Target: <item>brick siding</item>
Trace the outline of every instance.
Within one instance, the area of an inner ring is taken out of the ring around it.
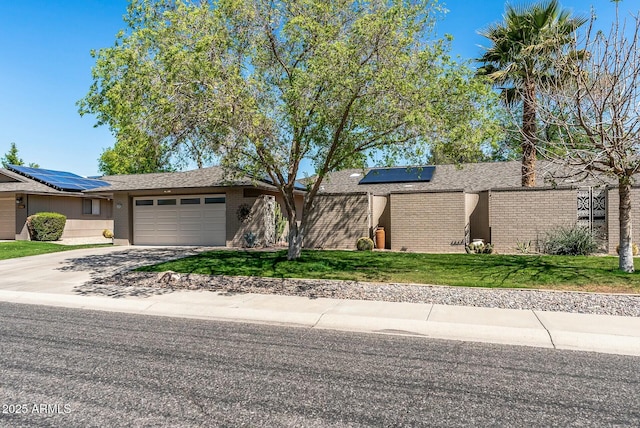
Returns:
[[[397,251],[442,252],[443,253],[464,252],[465,227],[467,223],[465,215],[465,194],[461,191],[456,192],[422,193],[394,193],[390,195],[392,233],[391,238],[391,249]]]
[[[490,191],[489,214],[491,241],[498,253],[515,253],[517,249],[517,243],[531,241],[532,249],[537,249],[537,242],[544,238],[547,232],[559,226],[571,226],[575,224],[577,219],[577,189],[534,189],[530,190],[520,190]]]
[[[306,234],[304,240],[304,247],[309,248],[355,249],[357,238],[370,236],[369,223],[369,196],[365,194],[321,195],[316,196],[312,210],[309,214]]]

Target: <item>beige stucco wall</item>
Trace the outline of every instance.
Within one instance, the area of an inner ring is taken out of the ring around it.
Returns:
[[[333,195],[317,195],[314,201],[314,206],[309,214],[306,234],[304,240],[304,246],[308,248],[355,249],[357,238],[370,236],[370,218],[369,195],[365,193]]]
[[[464,252],[465,227],[467,223],[465,194],[461,191],[452,192],[426,193],[391,193],[390,198],[392,232],[391,241],[391,249],[397,251],[412,251],[441,253]]]
[[[545,237],[546,233],[560,226],[573,226],[577,219],[577,189],[561,189],[535,188],[527,189],[491,191],[489,195],[489,216],[491,231],[491,242],[499,253],[515,253],[519,242],[531,242],[532,247],[537,249],[537,242]]]
[[[15,194],[2,194],[0,197],[0,239],[15,239],[16,206]]]
[[[15,239],[30,240],[26,224],[27,217],[41,212],[55,212],[65,215],[67,219],[62,238],[95,237],[101,237],[104,229],[113,230],[112,201],[107,199],[100,199],[100,215],[82,214],[83,197],[36,195],[15,195],[23,198],[24,204],[17,207],[15,217]]]
[[[384,228],[385,234],[385,248],[391,248],[391,243],[392,227],[391,222],[389,197],[387,195],[381,196],[375,195],[371,196],[372,204],[372,231],[375,232],[376,228],[380,227]]]
[[[470,239],[483,239],[485,243],[490,241],[489,214],[489,192],[485,191],[475,195],[470,194],[467,196],[476,196],[473,198],[467,198],[467,211],[469,216],[470,232]]]
[[[607,199],[607,215],[608,237],[608,254],[616,255],[616,248],[619,243],[620,236],[619,223],[619,193],[617,188],[612,188],[608,190]],[[632,241],[640,246],[640,188],[633,188],[631,194],[631,201]]]

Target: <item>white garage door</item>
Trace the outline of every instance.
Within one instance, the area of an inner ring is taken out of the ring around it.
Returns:
[[[214,194],[212,195],[179,195],[152,197],[134,197],[134,217],[133,222],[134,244],[139,245],[226,245],[226,206],[224,194]]]

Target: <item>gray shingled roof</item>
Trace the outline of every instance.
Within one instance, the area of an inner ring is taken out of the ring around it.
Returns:
[[[46,194],[69,195],[80,194],[80,193],[60,191],[46,185],[3,168],[0,168],[0,174],[16,181],[0,181],[0,193],[4,192],[15,193],[29,193]]]
[[[228,177],[222,167],[211,167],[181,172],[151,173],[141,174],[104,176],[99,179],[109,182],[111,186],[107,186],[89,190],[88,193],[99,192],[132,191],[137,190],[150,190],[172,188],[190,188],[213,187],[244,186],[252,186],[257,183],[249,177]],[[258,182],[260,187],[274,189],[274,186],[262,182]]]
[[[521,188],[521,164],[518,160],[508,162],[493,162],[456,165],[436,165],[433,177],[430,182],[373,184],[358,184],[365,174],[373,168],[344,170],[329,174],[323,181],[321,188],[322,193],[339,193],[368,192],[381,195],[393,192],[420,191],[439,191],[462,190],[469,192],[476,192],[492,189]],[[551,178],[558,175],[559,167],[548,162],[537,161],[537,187],[551,186]],[[559,186],[571,186],[590,185],[585,182],[579,182],[569,179],[565,180],[555,179],[555,184]],[[595,184],[592,179],[591,184]]]

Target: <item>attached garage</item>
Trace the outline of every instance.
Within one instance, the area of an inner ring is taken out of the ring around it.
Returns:
[[[133,198],[133,244],[138,245],[193,245],[224,246],[226,242],[226,201],[225,194],[210,194],[206,195],[173,195],[169,196],[137,197]]]
[[[7,239],[11,240],[15,239],[16,219],[16,203],[14,197],[7,198],[5,197],[0,197],[0,239]]]

